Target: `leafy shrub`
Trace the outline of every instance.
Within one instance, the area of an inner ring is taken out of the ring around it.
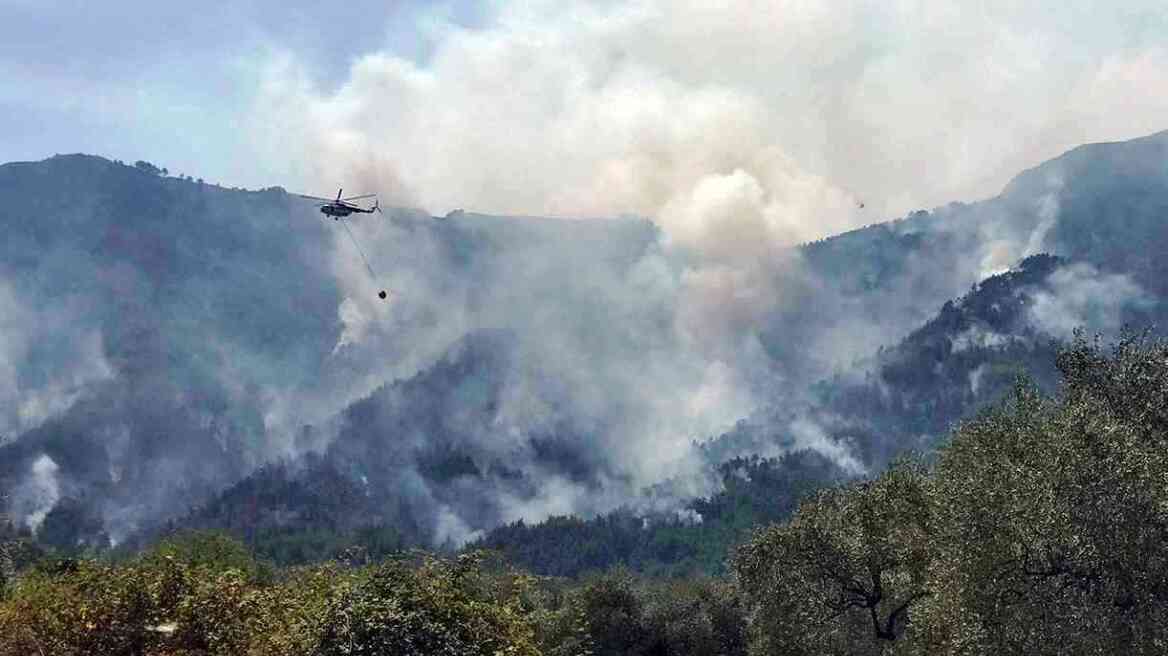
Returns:
[[[488,574],[481,569],[479,555],[468,554],[451,561],[425,556],[421,567],[413,567],[403,559],[389,560],[374,568],[345,595],[331,604],[326,613],[319,650],[323,656],[376,654],[427,655],[431,654],[468,655],[513,654],[517,656],[538,654],[534,642],[534,632],[517,590],[515,576]]]

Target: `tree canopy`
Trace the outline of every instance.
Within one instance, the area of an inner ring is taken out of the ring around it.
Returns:
[[[802,505],[790,522],[761,530],[733,556],[736,579],[752,605],[753,644],[760,653],[1046,654],[1162,653],[1168,639],[1168,554],[1163,547],[1168,536],[1168,448],[1168,394],[1168,342],[1128,333],[1110,352],[1080,336],[1057,357],[1064,387],[1051,399],[1022,381],[1007,400],[959,427],[928,469],[916,463],[900,463],[872,481],[825,491]]]

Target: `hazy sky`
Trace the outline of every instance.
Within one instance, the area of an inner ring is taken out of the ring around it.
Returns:
[[[355,58],[378,50],[423,63],[432,46],[427,30],[440,23],[475,26],[487,15],[484,4],[457,0],[434,2],[362,0],[334,3],[252,0],[190,4],[133,0],[94,2],[79,0],[0,0],[0,161],[40,159],[58,153],[87,152],[125,160],[146,158],[179,171],[232,185],[264,186],[283,182],[269,177],[265,162],[257,161],[246,127],[265,63],[282,53],[293,53],[323,90],[342,84]]]
[[[42,158],[60,152],[89,152],[126,160],[146,158],[170,169],[232,186],[280,186],[308,190],[367,187],[439,214],[456,207],[499,212],[575,215],[632,212],[656,217],[683,243],[726,225],[709,215],[759,215],[742,233],[778,242],[810,238],[922,207],[992,195],[1015,173],[1082,142],[1124,139],[1168,128],[1168,5],[1162,2],[1017,2],[737,0],[563,3],[399,2],[296,3],[271,0],[189,4],[132,1],[88,2],[0,0],[0,161]]]

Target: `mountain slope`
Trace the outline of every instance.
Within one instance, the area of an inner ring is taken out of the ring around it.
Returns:
[[[320,254],[301,245],[322,235],[312,221],[290,226],[288,198],[280,191],[242,193],[172,178],[86,156],[63,156],[41,162],[0,166],[0,221],[7,236],[0,248],[0,295],[9,311],[3,353],[12,366],[0,379],[6,446],[0,447],[0,488],[12,491],[17,513],[43,517],[61,498],[85,499],[86,511],[115,534],[123,534],[141,518],[158,516],[206,497],[244,474],[264,458],[264,390],[284,387],[314,376],[310,353],[330,347],[338,332],[334,309],[339,291]],[[299,272],[294,290],[287,287],[289,269]]]
[[[898,341],[930,319],[940,305],[965,293],[972,285],[1008,269],[1030,255],[1048,253],[1090,265],[1101,271],[1127,275],[1156,302],[1165,297],[1165,263],[1157,255],[1168,242],[1168,135],[1168,130],[1132,141],[1084,145],[1016,176],[999,196],[974,203],[954,203],[928,211],[916,211],[901,219],[863,228],[807,245],[803,251],[820,314],[841,318],[837,321],[816,317],[797,333],[796,343],[814,345],[809,351],[843,354],[833,360],[842,366]],[[802,306],[797,306],[779,320],[774,332],[792,325]],[[846,322],[864,318],[859,330]]]
[[[1077,326],[1108,331],[1163,318],[1166,182],[1168,132],[1131,142],[1086,146],[1022,174],[996,199],[948,206],[842,235],[799,248],[774,311],[733,329],[734,359],[696,343],[676,326],[687,311],[689,262],[672,251],[651,223],[627,220],[561,221],[456,213],[442,220],[404,209],[352,227],[377,272],[371,277],[345,235],[305,203],[277,189],[252,192],[222,188],[81,155],[0,166],[0,307],[5,336],[0,371],[0,485],[18,522],[49,531],[60,545],[116,540],[171,518],[242,531],[326,526],[339,532],[392,524],[408,541],[460,541],[499,524],[574,513],[602,515],[622,505],[683,509],[690,498],[712,498],[723,484],[713,468],[734,457],[811,449],[851,474],[873,470],[903,448],[927,445],[954,422],[994,397],[1019,369],[1048,380],[1047,344]],[[640,492],[663,481],[667,490],[649,504]],[[383,286],[395,292],[391,303],[375,299]],[[258,468],[285,459],[287,469]]]

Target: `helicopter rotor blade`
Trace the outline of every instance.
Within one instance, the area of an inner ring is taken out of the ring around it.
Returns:
[[[338,203],[341,199],[341,197],[343,189],[339,189],[338,192],[336,200]]]
[[[378,194],[366,194],[364,195],[354,196],[352,197],[338,198],[339,201],[348,201],[357,200],[376,197]]]
[[[330,203],[335,202],[331,199],[325,198],[308,195],[300,194],[294,194],[301,198],[312,200],[325,202],[326,203]]]

